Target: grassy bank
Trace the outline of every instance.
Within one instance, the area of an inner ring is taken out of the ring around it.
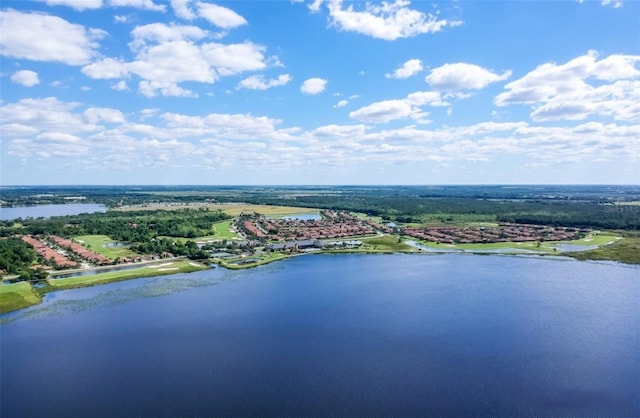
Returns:
[[[386,235],[359,239],[364,245],[353,252],[419,252],[419,250],[402,242],[398,242],[398,237],[393,235]]]
[[[550,253],[560,253],[553,248],[561,244],[566,244],[580,246],[606,246],[616,242],[620,236],[612,233],[594,233],[588,235],[581,239],[574,240],[560,241],[524,242],[506,242],[484,243],[456,244],[439,244],[410,237],[404,236],[408,239],[413,240],[431,248],[438,249],[444,249],[468,251],[468,252],[497,250],[502,251],[511,249],[516,250],[526,250]]]
[[[0,285],[0,313],[4,313],[24,308],[41,302],[41,298],[35,291],[30,283],[26,282],[20,282],[11,284]]]
[[[627,233],[620,239],[608,245],[596,249],[580,252],[568,253],[564,254],[579,260],[606,260],[617,261],[630,264],[640,264],[640,233]]]
[[[187,260],[180,260],[178,261],[159,263],[142,267],[135,269],[111,272],[60,279],[49,279],[50,286],[53,290],[83,287],[125,280],[132,279],[179,273],[187,273],[201,270],[209,268],[201,263],[197,263]]]
[[[270,253],[259,257],[251,257],[260,260],[253,263],[241,264],[234,264],[233,265],[234,261],[238,261],[242,259],[227,260],[221,261],[215,261],[221,266],[230,269],[236,270],[255,267],[277,261],[292,257],[300,254],[280,253]]]

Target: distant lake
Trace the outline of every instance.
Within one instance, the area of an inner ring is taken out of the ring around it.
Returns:
[[[72,204],[56,204],[18,207],[4,208],[0,208],[0,220],[11,220],[19,218],[35,218],[42,217],[46,218],[54,216],[58,216],[75,215],[83,213],[87,213],[106,212],[106,207],[101,204],[83,204],[76,203]]]
[[[321,215],[317,213],[302,213],[298,214],[294,214],[282,217],[282,219],[287,220],[297,220],[302,221],[313,220],[313,221],[322,219]]]
[[[272,416],[581,416],[640,417],[639,380],[640,266],[521,256],[422,253],[386,255],[306,255],[243,271],[216,269],[187,274],[141,279],[48,294],[45,304],[0,317],[1,385],[1,417],[63,416],[67,417]]]

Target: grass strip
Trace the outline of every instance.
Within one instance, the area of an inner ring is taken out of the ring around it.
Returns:
[[[107,235],[82,235],[73,237],[73,239],[84,247],[88,249],[111,259],[115,259],[119,257],[128,257],[134,256],[138,255],[126,247],[109,247],[104,245],[116,242]]]
[[[592,250],[567,253],[563,254],[579,260],[608,260],[621,262],[631,264],[640,264],[640,237],[632,236],[626,236],[608,245]]]
[[[147,265],[136,269],[117,271],[90,275],[59,279],[50,279],[49,283],[53,290],[76,288],[96,285],[131,279],[181,273],[186,273],[203,270],[209,267],[187,260],[179,260],[181,261],[168,262],[151,265]]]
[[[356,252],[418,252],[419,250],[402,242],[399,242],[398,236],[390,235],[381,236],[359,239],[364,245]]]
[[[41,298],[34,290],[32,285],[27,282],[18,282],[16,283],[0,285],[0,313],[4,313],[24,308],[41,302]]]

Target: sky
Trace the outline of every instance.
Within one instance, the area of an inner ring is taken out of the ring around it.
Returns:
[[[0,6],[0,185],[206,184],[211,185],[282,184],[640,184],[640,2],[635,0],[477,1],[442,2],[397,0],[374,2],[331,0],[298,1],[120,0],[3,0]]]

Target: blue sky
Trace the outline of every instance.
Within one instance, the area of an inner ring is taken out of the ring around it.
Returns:
[[[309,1],[107,0],[3,0],[0,13],[0,185],[47,184],[538,184],[543,183],[640,184],[640,1],[505,1],[435,2],[399,0],[384,2]]]

